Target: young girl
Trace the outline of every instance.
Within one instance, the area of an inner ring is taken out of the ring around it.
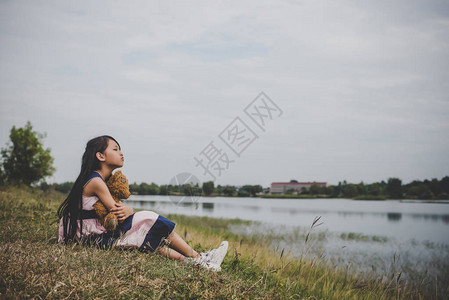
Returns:
[[[111,175],[114,169],[122,167],[124,163],[124,157],[119,144],[115,139],[109,136],[100,136],[89,141],[83,154],[81,170],[68,196],[58,209],[58,215],[61,219],[59,227],[59,242],[71,242],[94,243],[99,246],[104,247],[116,246],[137,248],[143,251],[157,251],[161,254],[170,258],[197,264],[214,271],[222,270],[220,265],[227,251],[228,243],[224,240],[219,248],[201,253],[195,252],[174,230],[176,224],[152,211],[140,211],[135,213],[131,207],[114,201],[107,187],[106,182]],[[99,199],[108,210],[116,215],[119,221],[119,226],[115,231],[109,232],[101,225],[92,207]]]

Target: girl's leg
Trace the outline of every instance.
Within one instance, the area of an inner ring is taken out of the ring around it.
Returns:
[[[184,256],[178,252],[174,250],[167,247],[162,247],[158,249],[158,252],[162,255],[172,259],[179,260],[184,260],[185,258],[185,256]]]
[[[177,233],[173,231],[171,235],[168,237],[169,245],[170,247],[186,256],[187,257],[192,257],[194,258],[199,257],[199,254],[186,243]]]

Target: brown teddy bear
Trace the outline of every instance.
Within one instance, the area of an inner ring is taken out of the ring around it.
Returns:
[[[107,186],[115,202],[119,203],[121,199],[126,199],[130,196],[129,187],[128,181],[126,177],[121,171],[117,171],[109,178],[107,182]],[[117,228],[118,224],[117,216],[112,213],[109,213],[107,209],[99,199],[94,205],[94,209],[99,218],[101,224],[108,232],[113,231]]]

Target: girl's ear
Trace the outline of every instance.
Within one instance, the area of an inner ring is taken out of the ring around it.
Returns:
[[[96,155],[97,159],[100,161],[105,161],[104,153],[103,155],[101,152],[97,152]]]

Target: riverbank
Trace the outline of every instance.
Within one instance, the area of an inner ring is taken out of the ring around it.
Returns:
[[[177,232],[196,249],[205,250],[216,247],[224,238],[230,242],[229,252],[222,265],[222,272],[212,273],[206,270],[151,254],[115,249],[107,251],[94,248],[75,246],[66,247],[57,243],[58,220],[55,213],[64,196],[53,192],[45,193],[37,190],[9,188],[0,191],[0,225],[3,231],[0,237],[0,297],[9,298],[110,298],[258,298],[343,299],[445,299],[444,295],[426,294],[418,287],[408,285],[401,277],[401,273],[386,274],[383,280],[361,278],[353,275],[347,270],[337,269],[325,264],[321,258],[294,257],[282,249],[272,249],[265,240],[255,236],[233,233],[230,228],[236,225],[243,225],[245,221],[169,215],[177,224]],[[304,242],[305,247],[311,242],[306,235]]]

